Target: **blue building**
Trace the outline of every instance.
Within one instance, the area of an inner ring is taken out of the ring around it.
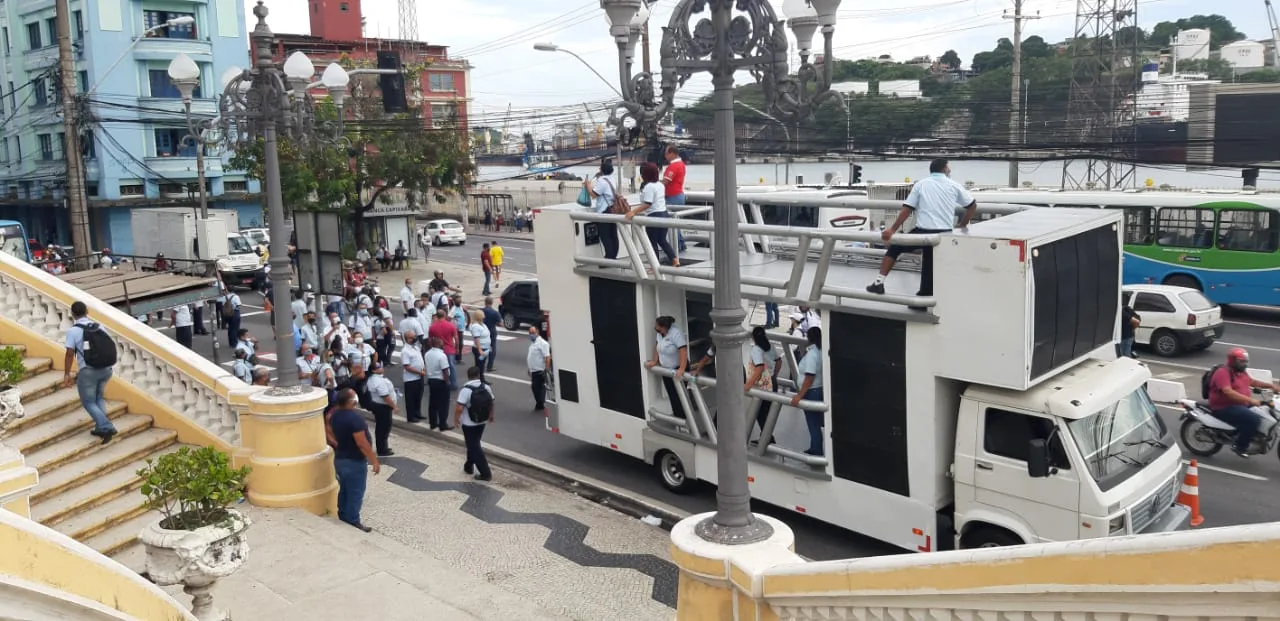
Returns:
[[[95,248],[109,247],[118,254],[133,254],[130,212],[138,208],[186,206],[197,208],[199,195],[194,144],[182,142],[188,128],[180,93],[166,75],[169,62],[183,52],[201,68],[201,83],[193,98],[192,115],[198,119],[216,117],[222,75],[231,67],[248,66],[244,4],[238,0],[71,0],[71,25],[81,105],[81,130],[91,234]],[[0,213],[0,217],[23,221],[31,235],[43,242],[70,244],[71,236],[65,192],[66,178],[55,13],[53,0],[0,0]],[[241,171],[227,170],[230,154],[220,147],[206,146],[205,173],[210,208],[237,209],[242,227],[263,225],[258,184]]]

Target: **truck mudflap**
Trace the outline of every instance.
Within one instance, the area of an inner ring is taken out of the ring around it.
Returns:
[[[1146,534],[1184,530],[1188,528],[1191,511],[1187,506],[1174,503],[1140,532]]]

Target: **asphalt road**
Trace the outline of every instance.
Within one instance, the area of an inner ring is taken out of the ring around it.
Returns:
[[[669,493],[660,484],[652,468],[633,458],[546,431],[544,417],[532,411],[532,400],[524,364],[527,342],[525,333],[500,332],[496,372],[488,374],[497,394],[499,421],[486,432],[486,442],[573,471],[693,513],[714,510],[714,490],[708,486],[692,494],[680,496]],[[1280,496],[1273,488],[1280,483],[1280,459],[1275,455],[1258,456],[1245,460],[1226,450],[1202,461],[1200,490],[1206,526],[1223,526],[1280,520]],[[1240,344],[1250,349],[1255,367],[1280,370],[1280,310],[1240,308],[1228,310],[1227,341],[1202,352],[1174,359],[1162,359],[1149,352],[1139,352],[1157,377],[1184,382],[1189,395],[1198,395],[1201,372],[1224,357],[1229,348]],[[753,510],[781,518],[795,529],[798,553],[817,560],[896,553],[900,550],[869,538],[757,501]],[[269,322],[256,293],[241,293],[245,303],[242,325],[261,339],[260,352],[271,352]],[[464,247],[433,248],[433,259],[463,262],[467,254],[479,254],[472,244],[485,239],[477,235]],[[503,239],[513,270],[517,261],[532,261],[532,242]],[[1162,419],[1176,435],[1180,411],[1161,406]],[[203,355],[211,356],[210,337],[198,335],[194,349]],[[387,376],[400,386],[400,368],[391,366]],[[226,365],[229,350],[223,342],[220,359]],[[267,353],[265,365],[274,357]],[[436,252],[451,253],[448,258]]]
[[[463,245],[448,245],[433,247],[431,251],[431,260],[457,263],[467,265],[479,265],[482,245],[489,242],[498,241],[504,250],[503,268],[509,270],[528,273],[536,273],[536,266],[533,239],[497,238],[479,233],[469,233],[467,243]]]

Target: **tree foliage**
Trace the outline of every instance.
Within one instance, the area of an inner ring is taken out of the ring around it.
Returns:
[[[353,220],[358,245],[364,243],[363,216],[380,203],[390,203],[395,190],[402,191],[411,206],[421,206],[426,196],[433,196],[442,203],[449,193],[461,191],[474,177],[474,168],[457,131],[451,128],[437,131],[424,129],[419,108],[400,114],[383,114],[381,98],[370,82],[354,84],[346,103],[345,141],[336,144],[316,139],[302,142],[284,139],[278,141],[282,191],[286,208],[308,210],[338,210]],[[262,157],[264,145],[260,142],[234,154],[231,165],[245,170],[256,179],[265,180]],[[331,102],[320,103],[316,112],[318,122],[335,121],[337,113]]]
[[[1208,15],[1195,15],[1189,18],[1184,18],[1171,22],[1167,21],[1158,23],[1153,29],[1150,35],[1151,41],[1155,44],[1164,46],[1169,44],[1178,31],[1193,29],[1205,29],[1210,31],[1210,49],[1219,49],[1222,45],[1247,38],[1245,34],[1236,29],[1230,20],[1221,15],[1215,14]]]
[[[981,73],[1011,66],[1013,61],[1013,42],[1007,38],[1000,38],[993,50],[975,54],[971,67],[973,71]],[[1023,62],[1038,58],[1046,58],[1056,55],[1056,48],[1036,34],[1025,39],[1021,44]]]
[[[940,64],[951,69],[959,69],[961,65],[961,59],[957,52],[953,49],[949,49],[939,57]]]

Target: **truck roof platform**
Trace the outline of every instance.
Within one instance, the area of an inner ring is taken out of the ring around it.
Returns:
[[[62,274],[58,277],[90,295],[133,315],[141,315],[215,298],[220,294],[217,278],[213,276],[202,276],[175,271],[146,271],[138,267],[136,263],[127,263],[117,269],[98,268]]]

